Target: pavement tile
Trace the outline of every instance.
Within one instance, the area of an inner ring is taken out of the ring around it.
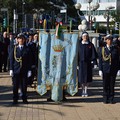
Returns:
[[[28,98],[29,104],[27,105],[23,104],[21,99],[20,101],[19,99],[19,104],[16,106],[12,106],[12,83],[11,79],[8,74],[9,73],[0,73],[0,120],[120,120],[120,87],[119,89],[120,83],[120,78],[118,77],[116,82],[115,93],[115,98],[116,104],[103,104],[102,99],[102,82],[101,78],[97,75],[93,77],[93,83],[90,85],[89,90],[89,97],[85,98],[80,97],[81,92],[81,88],[79,89],[79,93],[78,93],[73,97],[72,97],[68,95],[67,96],[68,101],[57,104],[53,102],[47,102],[46,97],[47,99],[47,95],[42,97],[37,94],[33,88],[28,88]]]

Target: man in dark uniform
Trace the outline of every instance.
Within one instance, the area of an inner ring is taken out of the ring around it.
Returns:
[[[13,82],[13,104],[17,104],[18,102],[18,90],[20,85],[22,91],[22,95],[23,103],[27,104],[28,103],[27,98],[27,77],[30,77],[31,75],[31,58],[30,58],[31,56],[29,50],[29,49],[25,44],[24,46],[25,40],[25,38],[23,34],[19,34],[17,38],[18,40],[18,46],[15,46],[11,53],[10,60],[10,76],[12,76]]]
[[[6,66],[7,68],[8,58],[8,47],[10,43],[10,41],[8,37],[7,32],[5,32],[4,31],[2,40],[3,44],[3,59],[4,71],[5,73],[7,71]]]
[[[113,46],[112,42],[113,39],[111,35],[107,35],[105,39],[106,41],[106,46],[100,48],[99,55],[99,75],[103,77],[103,102],[106,104],[110,102],[112,104],[114,103],[113,98],[114,100],[114,89],[116,76],[119,69],[119,54],[117,46]]]

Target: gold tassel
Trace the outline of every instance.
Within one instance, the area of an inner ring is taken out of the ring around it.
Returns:
[[[15,45],[14,52],[14,57],[16,61],[20,63],[20,67],[22,67],[22,57],[18,58],[16,56],[16,47]]]
[[[46,32],[47,23],[46,19],[44,19],[43,26],[43,28]]]
[[[102,52],[103,60],[105,61],[109,60],[110,62],[111,65],[111,54],[107,55],[105,55],[105,49],[106,48],[102,47]]]

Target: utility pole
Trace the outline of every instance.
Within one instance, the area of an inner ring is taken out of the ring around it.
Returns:
[[[15,9],[13,11],[14,18],[13,21],[13,33],[17,33],[17,24],[18,16]]]

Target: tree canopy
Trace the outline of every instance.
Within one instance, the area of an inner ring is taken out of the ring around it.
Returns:
[[[0,8],[8,8],[10,17],[11,19],[13,16],[13,9],[16,9],[18,13],[22,13],[22,8],[24,3],[24,12],[27,13],[34,13],[33,9],[40,9],[42,8],[46,11],[44,12],[48,12],[48,13],[52,11],[54,11],[56,14],[60,12],[60,9],[49,3],[52,1],[52,4],[53,3],[58,5],[63,6],[63,4],[64,2],[67,6],[68,16],[73,17],[77,16],[76,11],[74,7],[74,3],[73,0],[51,0],[51,1],[49,0],[0,0]]]

